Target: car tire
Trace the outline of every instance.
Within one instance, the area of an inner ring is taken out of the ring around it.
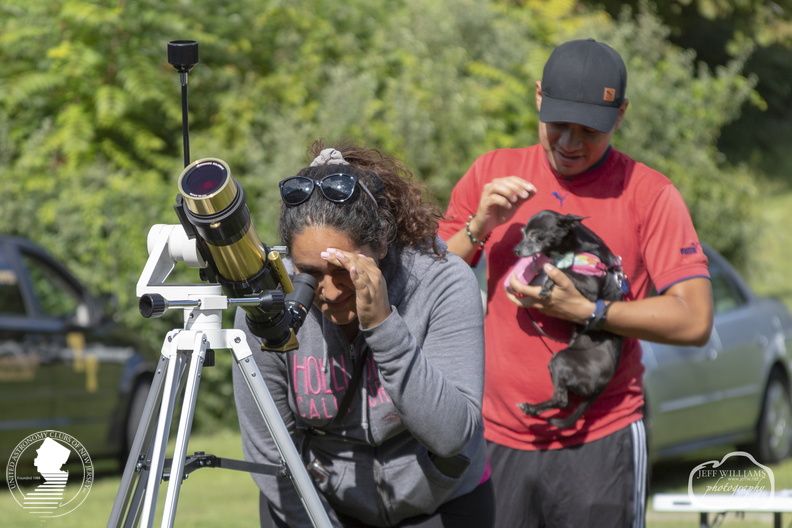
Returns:
[[[131,397],[125,425],[125,453],[128,454],[134,441],[137,430],[151,387],[151,379],[143,379],[137,383]]]
[[[756,442],[754,452],[762,463],[777,463],[788,457],[792,448],[792,402],[788,384],[785,378],[778,370],[774,370],[769,377],[764,395],[762,409],[758,425]]]

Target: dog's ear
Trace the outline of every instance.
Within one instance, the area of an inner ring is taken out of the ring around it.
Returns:
[[[564,223],[568,225],[570,225],[582,223],[582,221],[589,217],[584,217],[571,214],[566,214],[563,218]]]

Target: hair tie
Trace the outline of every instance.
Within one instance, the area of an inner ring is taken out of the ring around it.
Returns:
[[[313,160],[310,165],[312,167],[320,165],[339,164],[343,164],[348,165],[349,163],[344,159],[342,153],[333,148],[325,148]]]

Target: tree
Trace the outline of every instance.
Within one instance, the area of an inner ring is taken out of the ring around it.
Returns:
[[[719,250],[740,268],[746,269],[757,222],[751,209],[752,198],[757,194],[756,184],[746,168],[729,164],[718,148],[720,130],[738,117],[743,102],[758,98],[754,90],[757,78],[742,76],[742,68],[752,48],[746,43],[731,61],[713,71],[697,64],[695,54],[670,43],[670,29],[663,25],[651,4],[644,3],[638,10],[624,9],[616,21],[600,10],[575,17],[579,11],[570,8],[566,16],[556,16],[557,23],[542,25],[545,45],[533,49],[524,70],[482,70],[509,93],[502,100],[531,101],[518,115],[524,116],[534,131],[536,121],[532,86],[526,80],[540,80],[542,67],[553,46],[570,39],[592,37],[609,44],[619,51],[627,64],[629,109],[621,128],[614,136],[614,144],[638,160],[662,172],[672,179],[685,197],[701,237]],[[506,5],[504,9],[521,13],[521,7]],[[501,123],[516,119],[498,115],[496,121]],[[724,222],[723,211],[728,210],[729,222]],[[516,146],[507,139],[502,146]],[[503,108],[511,111],[516,105]]]
[[[743,75],[756,76],[756,96],[744,101],[737,118],[722,127],[717,147],[732,163],[747,162],[754,172],[774,179],[776,183],[788,186],[787,175],[792,167],[792,161],[787,154],[787,139],[792,131],[792,90],[787,80],[792,76],[792,3],[788,0],[771,1],[757,0],[673,0],[653,3],[661,22],[669,27],[669,40],[677,45],[694,51],[697,59],[712,69],[725,66],[732,58],[741,54],[748,42],[754,46],[743,67]],[[603,6],[616,17],[627,4],[635,10],[644,0],[620,1],[598,0],[584,4]]]
[[[704,239],[733,257],[745,254],[753,225],[746,204],[753,192],[743,170],[726,164],[716,146],[718,131],[752,93],[753,80],[740,75],[744,54],[714,73],[698,69],[689,53],[671,44],[656,14],[647,9],[614,21],[605,11],[581,9],[576,1],[366,0],[332,3],[309,0],[142,0],[120,3],[109,0],[6,0],[0,7],[0,186],[4,193],[0,219],[4,231],[27,236],[47,246],[95,290],[117,294],[120,317],[152,343],[160,342],[168,328],[182,325],[177,313],[158,321],[144,321],[138,313],[135,286],[146,259],[146,235],[152,224],[178,222],[172,208],[183,163],[179,75],[166,61],[167,41],[197,40],[201,59],[189,75],[191,158],[215,157],[225,160],[244,189],[257,231],[267,245],[277,245],[278,181],[306,165],[305,151],[311,140],[350,138],[403,157],[443,207],[454,184],[479,154],[491,148],[522,146],[536,141],[537,121],[533,87],[552,48],[571,37],[594,36],[621,50],[630,71],[631,110],[617,141],[628,153],[668,174],[684,192]],[[227,388],[220,373],[216,385],[215,417],[229,410]],[[179,271],[184,283],[196,281],[196,270]]]
[[[646,6],[634,16],[629,10],[624,12],[618,24],[600,35],[625,51],[624,56],[629,73],[628,96],[631,102],[622,130],[618,132],[615,144],[638,159],[668,175],[675,183],[685,197],[700,236],[719,250],[736,265],[744,269],[758,226],[750,206],[758,191],[748,168],[730,165],[717,147],[721,130],[739,116],[741,105],[755,95],[756,78],[741,75],[742,67],[753,49],[747,44],[732,61],[712,71],[696,62],[695,53],[676,47],[668,41],[668,28],[662,25],[656,15]],[[722,210],[729,210],[730,222],[723,222]]]

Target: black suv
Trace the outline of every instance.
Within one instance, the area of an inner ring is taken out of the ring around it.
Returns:
[[[91,295],[71,273],[42,248],[27,239],[0,235],[0,466],[4,471],[14,447],[29,435],[44,430],[57,430],[72,436],[81,442],[93,459],[111,457],[125,459],[148,393],[157,356],[152,349],[138,345],[121,326],[113,322],[101,300]]]

